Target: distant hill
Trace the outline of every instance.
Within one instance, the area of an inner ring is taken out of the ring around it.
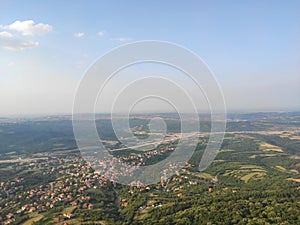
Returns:
[[[24,119],[4,118],[0,118],[0,154],[12,152],[23,153],[29,153],[68,149],[73,149],[77,148],[76,142],[74,138],[71,116],[47,116],[49,117],[22,118]],[[278,130],[283,130],[288,127],[296,127],[300,126],[300,112],[282,113],[273,112],[275,113],[258,113],[236,114],[228,114],[227,131],[231,132],[240,131],[251,131]],[[160,116],[165,119],[167,126],[167,131],[171,133],[178,133],[182,130],[180,122],[174,114],[148,114],[146,115],[135,115],[130,121],[130,127],[141,127],[146,130],[150,118],[154,116]],[[97,126],[100,137],[104,140],[117,140],[111,122],[106,115],[97,115]],[[211,123],[207,120],[208,114],[200,115],[200,120],[203,119],[200,123],[200,130],[203,132],[209,132]],[[287,143],[288,150],[295,152],[296,143]],[[273,139],[274,143],[279,145],[283,141],[278,138]],[[190,123],[194,123],[192,117]]]

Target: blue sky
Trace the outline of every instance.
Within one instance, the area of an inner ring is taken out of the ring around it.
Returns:
[[[0,20],[0,115],[17,114],[62,113],[70,113],[75,92],[80,79],[91,63],[109,50],[122,44],[144,40],[162,40],[179,44],[193,51],[205,61],[214,73],[223,90],[228,110],[257,111],[300,110],[299,90],[300,78],[300,1],[168,1],[134,1],[0,1]]]

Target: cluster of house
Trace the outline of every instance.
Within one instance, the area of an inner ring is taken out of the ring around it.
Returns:
[[[175,148],[170,146],[163,146],[154,150],[143,152],[137,154],[131,153],[133,154],[121,154],[114,157],[104,157],[99,159],[97,156],[93,157],[92,155],[89,160],[93,169],[95,169],[97,173],[107,178],[112,181],[116,181],[121,177],[131,176],[141,167],[145,165],[148,160],[159,155],[163,155],[167,153],[175,150]],[[173,169],[174,165],[170,165],[169,169]]]
[[[81,156],[67,155],[63,157],[55,157],[50,154],[46,160],[37,160],[36,162],[22,163],[18,164],[15,168],[20,170],[20,166],[24,172],[32,173],[32,180],[30,186],[27,179],[31,176],[18,177],[7,181],[0,181],[0,223],[9,224],[15,221],[17,217],[37,211],[42,212],[60,205],[68,205],[89,210],[93,209],[94,205],[90,201],[90,197],[85,190],[90,189],[97,189],[108,185],[110,181],[117,180],[119,176],[125,176],[134,173],[137,168],[144,165],[146,160],[158,155],[162,155],[169,151],[174,151],[174,148],[170,146],[164,146],[152,151],[143,152],[139,154],[123,155],[122,156],[91,160],[88,164]],[[185,170],[192,165],[188,164],[182,169],[187,173],[179,173],[175,164],[169,164],[170,171],[176,171],[176,175],[169,179],[162,179],[158,188],[163,188],[168,192],[174,192],[181,199],[184,195],[182,190],[188,187],[197,185],[201,182],[198,177],[193,177]],[[49,176],[56,178],[44,183],[37,181],[38,185],[34,184],[35,173],[39,173],[46,177]],[[57,220],[70,219],[75,215],[69,212],[61,215]],[[120,200],[120,204],[123,208],[128,206],[128,202],[125,197]],[[152,187],[140,185],[139,191],[150,191]],[[122,163],[127,163],[131,165],[123,168],[114,168],[115,165],[122,165]],[[207,191],[213,192],[215,186],[211,185]],[[157,205],[153,207],[160,207],[161,203]],[[237,190],[232,191],[237,193]]]
[[[0,212],[4,212],[0,214],[0,223],[7,224],[14,222],[17,217],[20,216],[37,211],[42,212],[63,204],[68,204],[86,209],[93,209],[94,205],[90,201],[90,196],[85,193],[85,190],[93,188],[95,189],[107,185],[108,181],[97,173],[92,170],[90,165],[86,163],[81,157],[73,157],[72,160],[51,159],[47,162],[38,162],[22,165],[24,171],[33,169],[35,170],[42,169],[45,176],[56,174],[58,178],[56,180],[40,185],[30,185],[30,189],[26,187],[26,178],[18,177],[11,181],[0,181]],[[66,214],[62,216],[66,218],[71,218],[73,215]],[[34,178],[34,173],[32,175]]]

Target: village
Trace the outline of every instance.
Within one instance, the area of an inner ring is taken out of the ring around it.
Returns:
[[[0,180],[0,223],[5,225],[18,222],[20,218],[29,218],[25,215],[38,215],[49,210],[54,210],[61,206],[71,210],[63,210],[59,213],[52,220],[58,223],[63,222],[67,225],[69,220],[77,217],[75,208],[89,211],[95,209],[95,205],[89,190],[104,190],[113,194],[112,202],[117,209],[127,207],[130,203],[126,197],[118,196],[116,194],[115,188],[118,184],[112,181],[120,176],[134,172],[134,169],[145,164],[148,159],[170,153],[174,150],[174,146],[169,144],[152,151],[114,157],[112,161],[108,159],[98,159],[94,161],[98,166],[96,170],[93,167],[90,162],[86,162],[81,155],[73,151],[50,152],[34,154],[32,160],[12,160],[11,169],[15,171],[16,176],[12,179]],[[180,191],[187,187],[201,185],[211,178],[192,173],[187,170],[192,165],[188,164],[179,172],[177,170],[175,175],[171,180],[163,179],[158,184],[145,186],[141,183],[132,184],[128,190],[129,195],[145,192],[154,191],[174,192],[178,198],[182,198],[184,194]],[[131,167],[126,168],[121,175],[119,170],[108,170],[114,163],[114,161],[122,162],[131,164]],[[160,201],[150,201],[144,205],[140,206],[141,211],[142,209],[161,207],[163,203]],[[211,193],[218,180],[212,178],[207,191]]]

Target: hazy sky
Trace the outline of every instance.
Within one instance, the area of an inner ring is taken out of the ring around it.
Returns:
[[[143,40],[162,40],[176,43],[190,49],[202,58],[214,73],[223,90],[228,110],[257,111],[288,110],[300,110],[300,1],[261,1],[179,1],[174,0],[154,1],[51,1],[21,1],[5,0],[0,2],[0,115],[20,114],[71,113],[76,88],[88,67],[100,56],[113,48],[126,43]]]

